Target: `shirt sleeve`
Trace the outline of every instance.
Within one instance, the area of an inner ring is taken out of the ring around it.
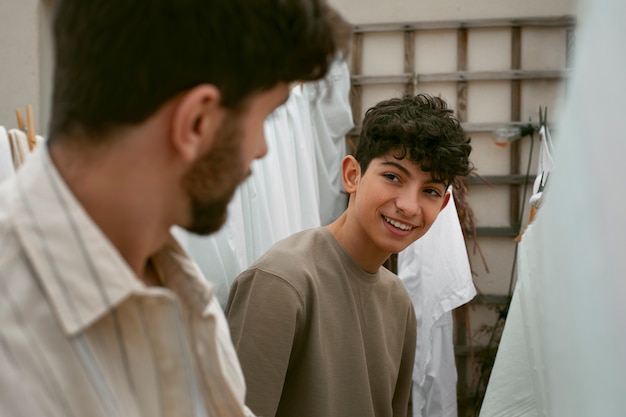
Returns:
[[[251,269],[243,272],[234,282],[231,288],[225,312],[228,320],[232,338],[242,367],[247,387],[246,403],[255,414],[265,417],[272,417],[276,415],[290,361],[292,349],[297,338],[299,323],[304,315],[304,306],[303,299],[292,285],[276,275],[257,269]]]

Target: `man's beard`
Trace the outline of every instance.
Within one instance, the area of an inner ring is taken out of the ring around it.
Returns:
[[[242,138],[238,125],[240,119],[237,113],[229,111],[216,134],[215,142],[204,157],[195,162],[183,180],[183,185],[187,190],[191,203],[191,222],[185,229],[193,233],[201,235],[207,235],[219,230],[227,219],[228,206],[238,186],[249,174],[248,167],[243,167],[240,158],[240,145]]]

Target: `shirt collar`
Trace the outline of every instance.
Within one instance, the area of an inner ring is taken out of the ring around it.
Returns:
[[[51,160],[46,146],[41,144],[18,173],[15,184],[15,224],[18,237],[61,325],[67,334],[72,335],[88,327],[133,294],[149,293],[149,289],[139,281],[117,250],[93,221],[66,185]],[[172,238],[153,259],[156,268],[165,285],[180,296],[181,300],[191,308],[201,313],[209,302],[213,292],[195,264]]]

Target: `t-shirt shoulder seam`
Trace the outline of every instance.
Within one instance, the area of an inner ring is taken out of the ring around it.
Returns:
[[[265,268],[261,266],[256,266],[249,269],[248,272],[253,272],[258,271],[263,273],[276,279],[284,285],[292,289],[304,307],[305,304],[304,299],[305,299],[303,295],[295,285],[287,279],[275,271],[270,270]]]

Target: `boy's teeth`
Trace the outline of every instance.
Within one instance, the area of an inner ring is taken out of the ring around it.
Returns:
[[[385,217],[385,220],[389,223],[393,225],[393,226],[402,230],[410,230],[412,227],[396,221]]]

